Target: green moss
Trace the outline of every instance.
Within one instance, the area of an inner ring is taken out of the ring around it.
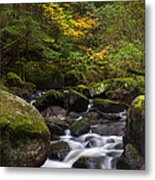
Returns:
[[[22,136],[20,135],[30,136],[28,135],[35,136],[41,136],[46,138],[49,137],[50,134],[48,129],[47,126],[46,126],[43,118],[35,108],[20,98],[11,94],[7,93],[3,91],[0,91],[0,104],[1,108],[0,119],[0,125],[2,132],[6,132],[6,128],[12,135]]]
[[[128,144],[131,154],[132,158],[135,160],[139,160],[141,157],[137,150],[134,146],[130,144],[129,146]]]
[[[104,82],[99,82],[101,83],[91,83],[89,87],[90,94],[93,96],[99,95],[100,94],[104,92],[105,90],[105,86]]]
[[[7,82],[10,86],[14,86],[21,87],[23,86],[23,82],[21,78],[16,74],[12,72],[9,72],[7,75]]]
[[[109,113],[117,113],[123,111],[125,111],[123,110],[128,108],[128,106],[126,104],[118,101],[115,101],[107,99],[95,98],[94,101],[94,107],[102,112]]]
[[[104,81],[105,87],[105,92],[104,90],[105,96],[109,99],[116,99],[114,100],[120,99],[125,102],[129,103],[130,104],[133,99],[137,96],[145,93],[145,88],[144,77],[142,76],[138,76],[134,78],[130,77],[124,78],[112,78]]]
[[[0,81],[0,90],[3,90],[9,92],[10,90],[5,86],[3,82]]]
[[[64,104],[64,97],[63,93],[62,93],[59,91],[53,90],[55,89],[51,89],[49,90],[42,96],[36,100],[35,106],[40,110],[42,110],[49,106],[54,105],[63,106]]]
[[[137,99],[133,102],[134,110],[135,108],[138,109],[142,110],[144,106],[144,104],[145,96],[143,95],[141,95],[136,98]]]
[[[50,63],[44,62],[39,62],[31,61],[26,64],[26,77],[27,81],[29,81],[33,83],[38,87],[36,88],[44,89],[48,89],[53,88],[58,89],[56,88],[61,88],[63,84],[63,77],[62,73],[58,70],[58,68]]]
[[[71,89],[70,91],[75,94],[86,100],[88,100],[88,98],[86,96],[79,92],[75,90]]]
[[[87,119],[81,119],[81,120],[74,122],[71,126],[71,133],[76,136],[78,136],[85,133],[89,132],[90,126],[90,121]]]

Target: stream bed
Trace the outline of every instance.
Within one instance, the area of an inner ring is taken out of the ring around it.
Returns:
[[[73,164],[75,164],[80,158],[84,157],[88,157],[86,164],[86,167],[90,169],[116,169],[116,165],[117,159],[121,155],[123,151],[122,146],[122,136],[101,136],[98,134],[90,132],[86,134],[82,135],[77,138],[76,138],[72,136],[71,137],[70,130],[66,130],[66,134],[63,136],[61,136],[59,141],[64,141],[68,143],[70,148],[71,148],[70,152],[67,154],[63,161],[57,161],[49,159],[47,159],[47,160],[42,167],[55,168],[70,168],[74,167]]]

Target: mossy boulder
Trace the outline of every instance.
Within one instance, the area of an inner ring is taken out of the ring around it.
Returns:
[[[134,98],[141,94],[144,94],[145,89],[145,85],[144,78],[143,76],[137,76],[134,78],[130,77],[124,78],[115,78],[109,79],[105,81],[104,82],[105,86],[104,84],[105,91],[104,89],[104,96],[109,99],[116,100],[120,100],[129,104],[133,101]]]
[[[68,106],[69,106],[69,110],[72,111],[78,112],[82,112],[86,111],[88,107],[89,101],[87,97],[81,93],[75,90],[71,89],[70,92]]]
[[[13,72],[9,72],[7,75],[7,82],[9,86],[20,87],[24,86],[23,85],[23,82],[21,78],[15,73]]]
[[[41,111],[48,107],[53,105],[55,106],[59,106],[63,107],[64,105],[64,97],[63,93],[62,93],[59,91],[52,89],[48,90],[47,92],[37,99],[34,105],[35,105],[37,109]]]
[[[74,136],[80,136],[81,135],[89,132],[91,123],[90,122],[88,119],[80,119],[82,120],[78,120],[74,122],[71,126],[71,134]]]
[[[118,102],[119,101],[115,101],[107,99],[95,98],[94,101],[94,108],[95,108],[100,111],[106,113],[117,113],[123,111],[125,111],[123,110],[128,108],[128,106],[126,104]]]
[[[117,167],[120,169],[144,169],[145,167],[145,108],[145,100],[144,95],[141,95],[136,98],[135,98],[131,104],[130,108],[128,110],[128,114],[127,123],[125,128],[124,147],[124,152],[120,158],[118,162]]]
[[[63,84],[64,81],[63,76],[60,70],[55,66],[50,63],[45,62],[31,61],[27,63],[25,67],[26,73],[26,80],[33,83],[38,87],[36,88],[43,89],[53,89],[51,88],[57,89],[62,88]]]
[[[130,141],[137,149],[141,154],[143,157],[145,153],[145,108],[145,102],[144,95],[141,95],[136,98],[135,98],[130,107],[128,111],[128,122],[126,128],[127,133],[126,136],[127,141]]]
[[[144,157],[142,157],[134,146],[135,145],[130,144],[128,144],[125,146],[125,150],[123,156],[120,157],[117,163],[117,169],[127,169],[140,170],[144,170],[145,168],[145,161]]]
[[[1,108],[0,119],[0,123],[1,139],[0,137],[1,158],[0,160],[1,166],[12,166],[17,167],[15,166],[26,167],[38,167],[43,164],[47,157],[49,141],[50,137],[50,133],[45,123],[43,118],[35,108],[20,98],[4,91],[0,90],[0,104]]]
[[[70,149],[70,148],[67,142],[61,141],[57,141],[59,142],[52,143],[50,146],[49,154],[49,158],[53,160],[58,160],[63,161],[67,154],[69,153]]]

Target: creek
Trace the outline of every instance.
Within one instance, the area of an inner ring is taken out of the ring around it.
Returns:
[[[117,160],[123,152],[123,141],[124,129],[126,121],[126,109],[122,112],[116,113],[108,113],[98,112],[107,118],[105,122],[97,123],[91,125],[89,132],[78,136],[78,137],[73,136],[70,129],[64,129],[64,135],[59,136],[59,138],[55,140],[51,140],[51,144],[59,142],[64,142],[68,144],[70,148],[70,150],[64,158],[63,160],[56,160],[51,158],[46,160],[42,167],[55,168],[74,168],[74,165],[79,159],[87,157],[87,162],[83,161],[85,162],[87,167],[84,168],[95,169],[116,169]],[[90,99],[89,102],[88,107],[85,113],[90,113],[93,108],[93,99]],[[31,104],[35,103],[35,98],[40,97],[45,93],[43,92],[39,92],[32,97]],[[83,114],[79,113],[78,116],[73,120],[78,121],[83,118]],[[65,121],[67,117],[61,117],[63,116],[58,114],[57,117],[63,121]],[[116,121],[110,121],[111,117],[116,117]],[[108,119],[109,116],[109,121]]]

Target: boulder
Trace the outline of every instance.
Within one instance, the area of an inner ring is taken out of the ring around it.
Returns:
[[[144,95],[141,95],[136,98],[133,101],[128,111],[128,115],[127,122],[125,129],[126,129],[125,133],[124,142],[124,152],[120,158],[117,164],[117,168],[120,169],[145,169],[145,120],[144,103],[145,103],[144,99]]]
[[[66,118],[66,113],[67,113],[65,109],[61,107],[57,106],[49,106],[49,107],[42,111],[41,113],[45,119],[47,119],[53,117],[54,118],[55,117],[60,119],[61,120],[65,120]]]
[[[73,90],[70,90],[69,102],[68,107],[69,105],[69,111],[82,112],[86,111],[88,107],[89,101],[87,97],[81,93],[77,91],[72,89]]]
[[[0,163],[1,166],[11,166],[18,167],[16,166],[25,167],[38,167],[42,165],[45,161],[47,157],[48,153],[49,141],[50,137],[50,133],[45,123],[43,118],[35,108],[20,98],[4,91],[0,90],[0,104],[1,108],[0,119],[0,133],[1,131],[0,146],[1,150]]]
[[[67,154],[69,153],[70,149],[69,144],[68,146],[67,142],[59,141],[58,142],[52,143],[50,146],[49,155],[49,159],[56,160],[58,160],[63,161]]]
[[[50,63],[45,62],[31,61],[25,65],[26,76],[26,80],[35,84],[38,89],[53,89],[51,88],[57,89],[62,88],[63,84],[64,81],[63,76],[60,70],[56,67]]]
[[[23,86],[23,82],[21,78],[15,73],[13,72],[9,72],[7,75],[7,82],[9,86],[22,87]]]
[[[142,95],[140,96],[138,96],[132,103],[128,111],[128,122],[126,128],[126,141],[128,141],[133,144],[141,155],[144,156],[145,152],[145,118],[144,105],[145,107],[144,96]]]
[[[65,134],[65,130],[69,128],[69,124],[63,120],[57,119],[59,118],[52,118],[54,117],[45,119],[46,123],[49,128],[50,132],[51,130],[52,136],[52,140],[56,134],[56,136],[59,135],[63,135]]]
[[[90,121],[87,119],[80,119],[82,120],[78,120],[74,122],[71,126],[71,134],[74,136],[78,136],[89,132],[90,128]]]
[[[123,122],[113,122],[111,123],[99,124],[91,127],[93,133],[96,133],[103,136],[108,136],[113,135],[118,136],[122,136],[124,135],[124,131],[125,123]]]
[[[102,112],[107,113],[118,113],[123,111],[129,107],[125,104],[120,102],[107,99],[95,98],[94,101],[94,108]]]
[[[36,108],[40,111],[42,111],[48,107],[53,105],[54,106],[64,106],[64,97],[63,93],[60,92],[56,90],[52,89],[48,90],[47,92],[37,99],[36,98],[36,102],[34,104]]]

